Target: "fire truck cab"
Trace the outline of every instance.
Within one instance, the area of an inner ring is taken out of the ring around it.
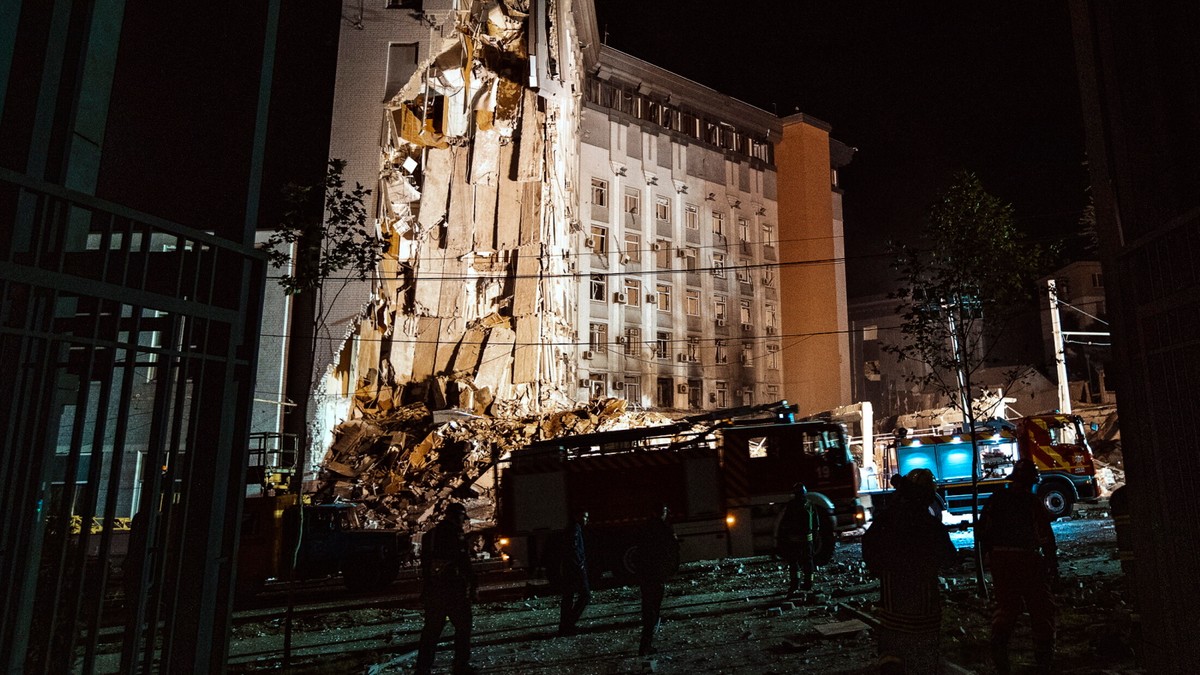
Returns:
[[[664,426],[597,433],[539,442],[513,453],[501,472],[497,501],[498,523],[511,561],[516,566],[537,568],[546,564],[546,552],[553,553],[555,538],[576,510],[589,511],[589,563],[595,572],[611,571],[618,577],[630,576],[638,529],[654,508],[665,503],[671,511],[670,522],[679,540],[681,562],[768,553],[774,550],[775,527],[795,483],[804,482],[823,522],[817,560],[831,557],[836,532],[861,527],[864,514],[856,496],[858,471],[849,453],[843,426],[826,422],[793,422],[793,408],[784,403],[707,413]]]

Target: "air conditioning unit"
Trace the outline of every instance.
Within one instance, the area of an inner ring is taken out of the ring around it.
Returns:
[[[585,360],[591,360],[595,354],[590,350],[586,350],[581,353],[581,358]]]
[[[579,387],[587,389],[590,388],[591,381],[585,378],[579,379]]]
[[[627,338],[624,336],[617,336],[616,339],[616,343],[619,344],[624,344],[627,342]]]
[[[656,242],[651,245],[651,250],[656,252],[662,250],[663,246],[664,245],[658,242]]]
[[[682,352],[677,354],[677,360],[680,362],[688,362],[689,358],[687,354]]]
[[[745,332],[751,332],[753,329],[753,324],[744,323],[742,324],[741,325],[741,330]]]
[[[625,387],[625,383],[622,381],[617,381],[612,384],[612,388],[615,390],[623,390]]]
[[[716,326],[719,327],[723,327],[727,325],[727,321],[724,317],[720,317],[716,319]]]
[[[769,326],[766,326],[766,333],[769,335],[775,335],[777,330],[775,326],[771,325],[767,325]]]
[[[716,392],[710,392],[709,395],[708,399],[710,403],[716,403],[717,401],[717,396]]]
[[[677,250],[677,257],[682,258],[684,258],[688,257],[688,253],[687,249],[683,248],[681,248]]]
[[[630,256],[628,255],[622,255],[621,259],[620,260],[621,264],[628,264],[631,260]]]
[[[688,386],[686,383],[682,383],[677,386],[677,390],[679,394],[684,394],[688,393]]]
[[[618,292],[614,294],[614,302],[620,304],[624,304],[628,302],[628,298],[626,293],[622,292]]]
[[[584,246],[589,249],[594,249],[596,241],[594,237],[586,237],[584,241]]]
[[[657,304],[657,294],[647,294],[646,299],[646,304]]]

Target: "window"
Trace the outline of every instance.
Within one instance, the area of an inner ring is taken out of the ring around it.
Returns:
[[[765,320],[766,325],[769,329],[773,329],[777,328],[777,312],[775,303],[767,302],[764,306]]]
[[[767,385],[766,389],[767,391],[767,397],[769,401],[780,401],[780,387],[777,385]]]
[[[727,346],[724,340],[717,340],[714,342],[716,363],[721,364],[728,363],[728,351]]]
[[[719,408],[725,408],[729,407],[728,383],[725,381],[718,381],[715,383],[716,405]]]
[[[591,178],[591,192],[593,205],[603,207],[608,205],[608,181],[597,178]]]
[[[624,283],[624,291],[626,295],[626,302],[631,306],[640,306],[641,302],[642,285],[640,279],[630,278],[625,278]]]
[[[697,379],[689,379],[687,383],[688,395],[688,407],[691,409],[700,409],[702,406],[702,381]]]
[[[660,378],[657,379],[657,402],[658,406],[666,408],[674,407],[675,386],[672,378]]]
[[[698,210],[697,206],[690,204],[686,205],[684,214],[685,218],[684,222],[686,229],[693,230],[699,230],[698,214]]]
[[[688,337],[686,345],[686,356],[689,361],[695,362],[699,362],[699,339],[694,337]]]
[[[751,300],[740,300],[740,322],[744,325],[748,325],[752,324],[752,319]]]
[[[752,367],[754,364],[754,359],[753,344],[748,342],[742,344],[741,362],[743,366]]]
[[[751,264],[749,260],[740,260],[738,269],[736,271],[736,277],[739,283],[752,284],[752,274],[749,268]]]
[[[594,224],[591,227],[591,248],[594,253],[600,255],[606,255],[608,252],[608,228],[602,225]]]
[[[1104,288],[1103,273],[1091,273],[1091,283],[1093,288]]]
[[[625,331],[625,337],[624,354],[629,355],[638,355],[642,339],[640,328],[634,327],[628,327]]]
[[[687,271],[694,272],[698,269],[698,248],[688,246],[683,249],[684,267]]]
[[[775,245],[774,232],[774,225],[763,222],[762,227],[763,245],[767,247],[772,247]]]
[[[762,283],[764,286],[769,288],[774,286],[775,280],[775,275],[773,269],[768,268],[763,271],[762,278]]]
[[[594,301],[607,302],[607,281],[605,275],[591,275],[590,280],[590,299]]]
[[[724,279],[726,275],[725,267],[726,263],[726,258],[724,253],[713,253],[712,258],[712,272],[715,277]]]
[[[752,387],[746,387],[743,391],[743,396],[742,397],[743,401],[742,405],[747,406],[754,406],[754,391]]]
[[[594,352],[598,353],[606,349],[608,344],[608,325],[604,323],[598,323],[594,322],[589,324],[589,348]]]
[[[687,289],[685,297],[685,311],[688,316],[700,316],[701,312],[701,303],[700,290],[696,289]]]
[[[725,237],[725,215],[722,213],[713,211],[712,215],[713,229],[714,234],[721,238]]]
[[[636,215],[640,213],[640,192],[632,189],[627,189],[624,196],[624,212],[630,214]]]
[[[670,223],[670,203],[668,197],[657,196],[655,200],[655,217],[658,222]]]
[[[658,239],[656,242],[655,254],[657,267],[668,270],[671,266],[670,261],[670,243],[665,239]]]
[[[414,43],[390,43],[388,47],[388,57],[384,99],[388,100],[395,96],[406,84],[416,69],[418,60],[418,45]]]
[[[725,296],[714,296],[714,314],[716,319],[721,320],[727,319],[727,301]]]
[[[669,332],[660,331],[656,333],[655,354],[656,358],[662,359],[666,359],[670,358],[670,345],[671,337]]]
[[[625,254],[629,262],[641,262],[641,251],[642,240],[639,234],[626,233],[624,236],[625,248]]]
[[[624,394],[625,399],[640,404],[641,402],[641,376],[626,375],[624,379],[625,383]]]
[[[767,367],[771,370],[777,370],[780,368],[779,359],[779,345],[767,345]]]
[[[589,377],[589,394],[590,398],[595,399],[603,398],[607,395],[606,376],[602,373],[592,373]]]
[[[740,241],[744,244],[750,242],[750,228],[748,219],[744,218],[738,218],[739,233]]]
[[[660,283],[656,284],[657,296],[658,311],[669,312],[672,310],[672,285],[669,283]]]

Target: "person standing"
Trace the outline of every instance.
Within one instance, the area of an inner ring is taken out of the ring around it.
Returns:
[[[560,574],[561,594],[560,617],[558,632],[559,636],[572,635],[577,632],[576,624],[590,600],[590,588],[585,543],[584,529],[589,519],[589,513],[585,510],[577,510],[562,534],[562,548]]]
[[[1008,488],[993,493],[984,508],[976,534],[992,575],[995,598],[991,646],[994,663],[998,673],[1010,673],[1008,645],[1018,619],[1026,608],[1030,615],[1036,665],[1043,673],[1051,670],[1054,651],[1056,607],[1052,595],[1051,584],[1058,576],[1056,540],[1051,525],[1051,518],[1043,503],[1032,491],[1040,476],[1032,460],[1022,459],[1015,463]]]
[[[641,598],[641,632],[639,655],[644,656],[655,653],[652,643],[661,618],[661,608],[665,593],[665,583],[677,571],[679,560],[679,546],[672,527],[668,522],[669,508],[664,504],[653,509],[640,534],[636,551],[635,560]]]
[[[789,585],[787,599],[795,598],[798,590],[810,591],[813,585],[814,563],[814,541],[819,528],[819,522],[816,511],[807,498],[807,490],[804,484],[798,483],[793,486],[793,497],[785,507],[779,523],[777,534],[777,548],[781,557],[788,565]],[[800,570],[803,570],[803,583],[800,582]]]
[[[461,503],[452,503],[447,507],[442,521],[422,537],[421,567],[423,583],[421,599],[424,611],[424,624],[421,634],[415,670],[419,675],[428,675],[432,669],[437,643],[448,619],[454,629],[454,648],[453,673],[460,675],[474,673],[475,669],[469,664],[472,628],[471,597],[474,593],[475,583],[464,527],[467,521],[466,509]]]
[[[878,632],[878,659],[880,673],[937,673],[939,668],[942,608],[938,571],[955,563],[957,559],[956,549],[941,521],[933,476],[929,469],[914,469],[905,476],[893,478],[894,494],[883,509],[877,513],[862,539],[862,556],[869,572],[880,579],[880,594],[876,609],[880,625]]]

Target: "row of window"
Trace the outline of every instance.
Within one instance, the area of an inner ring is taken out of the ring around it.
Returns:
[[[603,373],[593,373],[580,385],[586,385],[592,398],[602,398],[612,395],[639,404],[643,404],[643,386],[642,377],[638,375],[616,375],[612,383],[610,395],[607,375]],[[676,383],[673,378],[661,377],[654,380],[655,390],[654,405],[665,408],[674,408],[677,394],[687,394],[687,407],[693,409],[702,409],[704,405],[704,388],[702,379],[690,379],[682,383]],[[746,387],[731,393],[728,381],[716,380],[708,393],[708,403],[717,409],[730,407],[736,395],[738,405],[755,405],[754,387]],[[780,390],[778,385],[765,385],[766,401],[780,400]]]
[[[667,331],[657,331],[654,342],[643,342],[642,331],[640,327],[627,327],[623,335],[618,337],[617,343],[622,345],[622,353],[631,356],[641,356],[645,347],[651,347],[655,359],[672,359],[673,335]],[[592,322],[589,326],[589,343],[588,358],[607,350],[610,346],[608,324],[600,322]],[[700,339],[692,337],[682,344],[683,349],[674,356],[681,362],[700,363]],[[717,339],[713,341],[714,357],[715,364],[725,364],[729,362],[729,347],[725,339]],[[766,347],[766,369],[775,370],[780,369],[779,352],[779,345],[769,343]],[[743,365],[752,366],[756,365],[753,342],[746,342],[741,345],[740,361]]]
[[[658,238],[648,249],[644,249],[641,235],[627,232],[624,237],[624,251],[621,258],[621,264],[642,263],[643,252],[653,253],[656,268],[664,270],[675,269],[671,263],[673,250],[676,256],[682,260],[682,269],[691,272],[700,271],[700,248],[693,246],[685,246],[673,249],[668,239]],[[607,255],[609,251],[609,232],[607,227],[593,224],[590,237],[585,241],[585,246],[598,255]],[[710,255],[708,271],[715,277],[722,279],[727,277],[727,254],[722,251],[713,251]],[[750,284],[755,283],[754,275],[755,265],[748,259],[741,259],[738,266],[734,271],[734,277],[739,283]],[[758,281],[764,286],[773,288],[776,278],[774,270],[763,267]],[[593,296],[593,300],[603,300],[604,296]]]
[[[738,154],[773,164],[773,146],[765,137],[749,133],[726,122],[713,120],[652,98],[632,89],[594,78],[588,78],[586,92],[588,101],[608,109],[616,110],[685,135],[709,145],[731,151]]]
[[[599,207],[607,207],[609,203],[609,183],[605,179],[593,177],[591,181],[591,189],[592,205]],[[624,192],[623,213],[637,215],[641,213],[641,193],[639,189],[627,187]],[[670,198],[660,195],[655,197],[654,213],[656,221],[663,223],[671,223]],[[684,227],[689,230],[700,230],[699,206],[693,204],[686,204],[684,208]],[[725,212],[711,210],[712,232],[722,241],[727,237]],[[744,244],[753,243],[751,236],[753,228],[750,219],[745,217],[737,217],[739,241]],[[773,224],[763,222],[761,226],[762,233],[761,240],[764,246],[775,246],[775,234]]]
[[[611,298],[612,302],[636,307],[641,306],[643,302],[657,306],[658,311],[670,313],[674,308],[674,284],[670,282],[657,281],[652,292],[647,287],[645,297],[641,279],[626,276],[623,280],[622,290],[616,291]],[[595,274],[590,276],[589,296],[592,301],[608,303],[609,299],[609,276],[601,274]],[[701,289],[687,288],[684,293],[683,306],[686,316],[702,316]],[[719,326],[729,321],[728,309],[728,295],[713,295],[713,318],[717,320]],[[777,318],[776,303],[767,301],[764,305],[766,318],[766,326],[769,332],[777,327]],[[751,299],[739,299],[741,312],[739,317],[742,324],[752,324]],[[764,274],[764,282],[769,288],[774,282]],[[744,270],[738,270],[739,281]],[[745,283],[751,283],[751,279],[746,279]]]

